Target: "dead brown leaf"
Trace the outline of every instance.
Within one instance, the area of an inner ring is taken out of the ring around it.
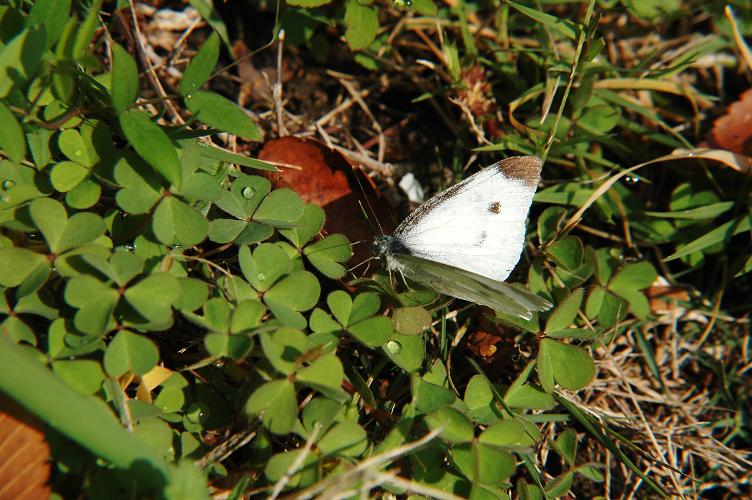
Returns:
[[[0,394],[0,464],[0,499],[31,500],[50,497],[51,491],[48,482],[50,475],[50,449],[45,439],[43,424],[27,411],[6,396]]]
[[[739,100],[728,106],[726,114],[715,121],[713,128],[710,134],[709,141],[712,146],[748,156],[752,156],[752,89],[749,89],[742,93]]]
[[[268,141],[258,155],[259,159],[282,166],[282,172],[271,176],[276,187],[289,187],[297,191],[306,202],[316,204],[324,208],[326,215],[324,230],[328,233],[342,233],[352,242],[370,242],[377,233],[379,224],[385,233],[390,233],[394,228],[394,217],[388,203],[378,190],[372,180],[353,162],[340,153],[331,149],[319,141],[289,136]],[[354,256],[352,262],[359,263],[370,257],[370,244],[354,245]],[[364,215],[364,211],[369,216],[371,226]]]

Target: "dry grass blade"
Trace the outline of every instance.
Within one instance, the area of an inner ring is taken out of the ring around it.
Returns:
[[[444,430],[439,428],[434,430],[417,440],[368,458],[360,462],[353,468],[337,476],[324,479],[300,492],[285,498],[304,500],[325,493],[325,497],[328,497],[359,482],[364,474],[376,471],[384,465],[425,445],[438,436]]]
[[[639,460],[651,467],[651,476],[659,479],[666,478],[673,486],[674,494],[690,498],[702,497],[702,492],[721,486],[742,494],[748,486],[752,464],[749,451],[732,448],[716,435],[723,427],[717,427],[712,424],[734,418],[733,410],[713,405],[713,387],[687,378],[687,374],[679,368],[696,356],[701,337],[684,333],[676,326],[691,327],[691,321],[652,326],[651,339],[657,365],[660,371],[660,380],[647,376],[641,361],[642,355],[637,340],[630,335],[618,337],[613,343],[600,347],[599,376],[597,383],[573,400],[614,431],[614,435],[640,456]],[[592,460],[604,460],[604,450],[592,450]],[[744,357],[744,352],[727,352],[729,362],[739,356]],[[710,354],[714,348],[705,348],[705,353]],[[748,344],[749,338],[742,340],[742,345]],[[644,454],[646,449],[651,449],[650,456]],[[713,480],[706,479],[712,470]],[[635,488],[634,495],[641,496]]]

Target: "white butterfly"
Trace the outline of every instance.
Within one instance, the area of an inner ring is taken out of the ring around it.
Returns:
[[[498,311],[529,319],[533,311],[551,308],[549,302],[526,290],[503,282],[509,275],[519,260],[525,241],[525,222],[540,176],[542,162],[535,155],[508,158],[482,170],[430,199],[414,211],[398,226],[393,235],[377,237],[374,244],[376,256],[386,259],[387,268],[444,294],[488,306]]]

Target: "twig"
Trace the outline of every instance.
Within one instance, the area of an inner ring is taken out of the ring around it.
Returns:
[[[330,147],[342,153],[351,158],[351,159],[376,172],[383,177],[389,179],[394,175],[394,166],[389,163],[382,163],[365,155],[345,148],[335,144],[331,144]]]
[[[456,105],[460,108],[462,112],[465,116],[472,130],[476,137],[476,140],[481,144],[485,144],[489,145],[493,143],[486,138],[484,131],[477,126],[476,122],[472,112],[466,103],[461,101],[461,100],[449,97],[448,100]]]
[[[129,0],[131,15],[134,29],[136,33],[135,42],[138,49],[139,58],[147,69],[147,74],[157,94],[164,99],[164,104],[175,121],[182,125],[185,124],[176,107],[168,97],[158,77],[150,59],[147,54],[142,33],[141,32],[136,13],[135,5],[133,0]]]
[[[325,479],[290,497],[296,499],[308,499],[318,494],[337,482],[344,483],[353,479],[357,476],[372,468],[376,468],[399,457],[407,454],[427,444],[441,433],[443,429],[439,428],[432,431],[420,439],[374,456],[360,462],[357,466],[335,477],[329,476]]]
[[[382,127],[381,126],[363,99],[362,93],[356,89],[351,82],[341,76],[336,75],[340,83],[348,92],[351,96],[354,102],[356,102],[371,121],[372,125],[378,136],[379,145],[377,157],[378,161],[383,163],[385,151],[385,139]],[[327,71],[327,73],[335,75],[334,72]]]
[[[196,461],[196,466],[202,470],[211,464],[216,463],[221,463],[237,450],[252,440],[256,435],[256,425],[251,429],[246,429],[238,432],[232,435],[226,440],[208,452],[200,459]]]
[[[306,442],[303,448],[298,451],[298,454],[293,462],[283,476],[276,482],[273,490],[269,498],[271,500],[275,500],[289,482],[294,474],[296,473],[310,452],[311,448],[316,441],[319,433],[323,427],[320,422],[316,422],[313,429]]]
[[[284,108],[282,98],[282,67],[285,33],[284,29],[281,29],[278,34],[277,67],[277,73],[274,85],[273,86],[273,96],[277,120],[278,132],[278,136],[283,137],[289,134],[284,123]]]

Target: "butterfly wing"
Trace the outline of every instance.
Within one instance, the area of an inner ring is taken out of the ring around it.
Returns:
[[[534,156],[508,158],[482,170],[430,199],[409,215],[393,233],[398,238],[411,255],[463,269],[499,281],[505,281],[518,261],[525,241],[525,221],[540,177],[541,160]]]
[[[510,314],[526,319],[530,319],[532,311],[547,310],[552,306],[548,301],[524,289],[502,282],[462,269],[438,262],[411,255],[396,254],[392,256],[395,270],[402,273],[406,277],[444,294],[490,307],[499,312]]]

